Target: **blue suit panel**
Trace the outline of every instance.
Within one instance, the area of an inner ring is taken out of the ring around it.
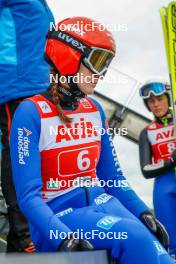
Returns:
[[[0,84],[0,105],[14,99],[30,96],[47,89],[49,82],[49,67],[44,58],[44,50],[46,39],[45,37],[50,26],[50,22],[54,22],[54,18],[45,0],[39,0],[8,0],[0,2]]]

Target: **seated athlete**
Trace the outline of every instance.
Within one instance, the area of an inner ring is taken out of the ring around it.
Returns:
[[[52,82],[47,91],[27,99],[21,103],[16,112],[13,121],[10,141],[14,180],[18,199],[20,207],[30,224],[31,236],[37,250],[41,252],[71,251],[76,250],[107,249],[113,259],[125,264],[133,263],[142,264],[174,263],[164,248],[168,248],[168,237],[164,228],[151,213],[149,208],[144,204],[127,183],[121,171],[108,128],[105,115],[100,104],[87,96],[93,93],[99,79],[104,76],[116,52],[115,42],[111,33],[105,27],[102,31],[101,24],[91,19],[83,17],[73,17],[61,21],[56,28],[48,33],[45,54],[52,67]],[[78,231],[85,235],[76,239],[73,234]],[[77,75],[83,78],[78,78],[78,82],[74,81]],[[122,234],[120,238],[114,235],[118,233]],[[76,23],[83,26],[73,27]],[[88,231],[91,235],[87,238]],[[104,238],[99,237],[103,234]]]

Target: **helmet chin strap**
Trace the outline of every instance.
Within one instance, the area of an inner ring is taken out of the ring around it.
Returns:
[[[77,84],[77,83],[74,82],[73,79],[74,76],[69,76],[69,80],[68,84],[70,89],[68,90],[65,88],[59,85],[58,87],[59,91],[62,96],[61,100],[60,98],[60,103],[63,108],[68,109],[74,110],[78,107],[79,101],[80,99],[85,97],[86,96],[79,88]],[[68,81],[68,76],[67,79]]]

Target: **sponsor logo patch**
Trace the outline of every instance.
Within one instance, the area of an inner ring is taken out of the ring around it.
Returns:
[[[30,136],[32,133],[32,131],[31,131],[24,127],[25,128],[18,128],[18,152],[19,164],[24,165],[26,164],[25,158],[30,156],[29,149],[30,140]]]
[[[150,125],[149,126],[150,129],[155,129],[157,127],[156,124],[152,124]]]
[[[79,122],[77,122],[70,124],[60,125],[57,127],[57,131],[56,142],[59,143],[63,141],[67,141],[77,140],[88,137],[98,137],[98,132],[91,121],[85,121],[85,119],[84,118],[80,118]]]
[[[69,44],[70,44],[74,47],[83,52],[85,52],[86,46],[85,46],[80,42],[72,37],[68,35],[63,32],[59,32],[57,36],[59,40],[60,39],[63,40]]]
[[[112,198],[112,196],[108,194],[104,193],[100,195],[96,198],[94,200],[96,204],[97,205],[104,204],[105,203]]]
[[[60,181],[57,179],[56,180],[50,179],[51,180],[46,182],[46,186],[47,190],[51,190],[60,189],[61,187]]]
[[[67,208],[69,209],[66,209],[62,211],[57,213],[56,216],[61,217],[70,213],[74,211],[73,210],[72,208]]]
[[[83,98],[81,99],[80,100],[81,105],[82,103],[83,108],[88,109],[94,108],[92,106],[87,99]]]
[[[51,113],[52,111],[50,107],[47,103],[48,102],[42,101],[38,101],[40,102],[37,102],[41,109],[43,113]]]
[[[156,136],[155,140],[157,141],[165,139],[170,139],[174,137],[174,128],[169,129],[164,131],[162,131],[156,134]]]
[[[104,217],[97,222],[97,226],[103,229],[108,230],[116,223],[121,220],[121,218],[112,216],[106,216]]]

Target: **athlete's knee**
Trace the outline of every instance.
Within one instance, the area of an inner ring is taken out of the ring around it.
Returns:
[[[150,233],[147,229],[140,221],[128,219],[125,219],[120,222],[116,224],[116,229],[121,231],[120,244],[123,244],[128,246],[133,244],[135,243],[136,245],[139,244],[147,242],[145,241],[147,240],[152,243],[152,241]],[[116,240],[113,242],[116,243]]]
[[[139,248],[144,247],[146,251],[148,247],[154,251],[155,251],[152,237],[149,232],[144,225],[136,220],[123,219],[123,220],[119,222],[114,226],[113,231],[116,232],[120,232],[121,234],[121,238],[119,239],[114,239],[112,245],[112,249],[111,254],[114,258],[119,259],[122,253],[127,252],[131,252],[132,250],[134,254],[137,254]],[[122,234],[127,234],[123,237]]]

